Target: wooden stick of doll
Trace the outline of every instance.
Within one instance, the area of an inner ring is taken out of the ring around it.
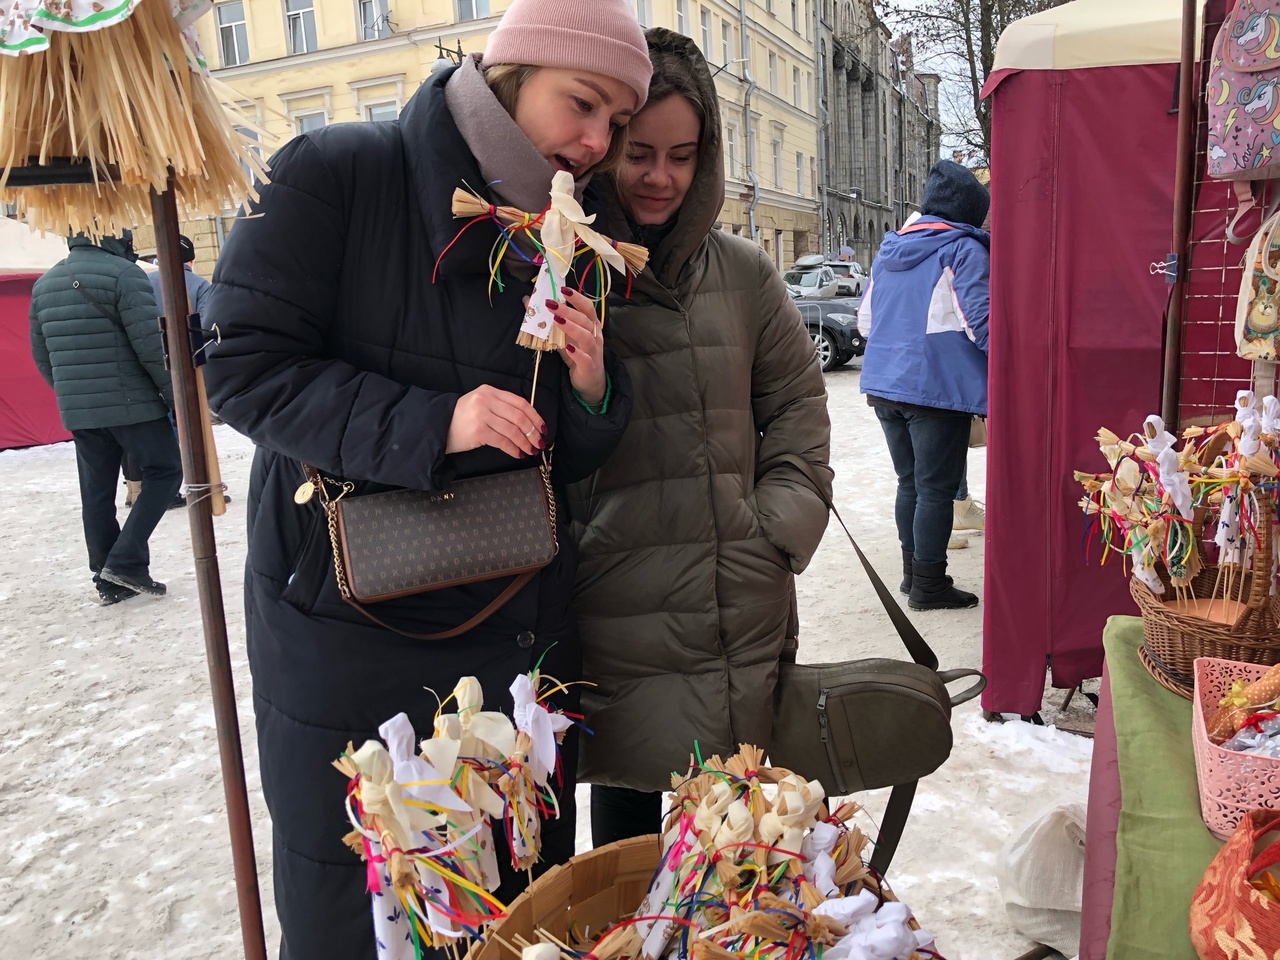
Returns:
[[[548,207],[536,214],[509,207],[494,207],[476,194],[462,189],[455,190],[451,208],[455,216],[495,220],[503,230],[491,256],[491,267],[496,275],[501,259],[517,235],[523,234],[539,251],[539,269],[516,342],[535,351],[534,379],[530,402],[534,399],[542,353],[563,348],[567,340],[546,305],[547,301],[563,301],[563,291],[580,244],[593,251],[603,264],[626,276],[639,272],[648,261],[648,250],[640,245],[614,242],[593,229],[594,215],[587,216],[574,195],[574,180],[567,171],[558,171],[553,177]],[[602,268],[599,299],[602,303],[608,291],[608,272]]]

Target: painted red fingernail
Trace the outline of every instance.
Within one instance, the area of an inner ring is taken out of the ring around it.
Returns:
[[[561,305],[555,300],[551,299],[547,299],[545,302],[545,306],[550,310],[554,311],[558,309]]]
[[[576,351],[575,347],[571,344],[567,344],[567,351],[570,353],[575,353]]]
[[[566,325],[566,320],[562,317],[558,315],[554,317],[555,322],[562,325]]]
[[[544,422],[540,427],[540,432],[545,436],[548,432],[548,427]]]
[[[546,450],[546,444],[544,440],[539,439],[536,445],[538,449],[542,450]]]

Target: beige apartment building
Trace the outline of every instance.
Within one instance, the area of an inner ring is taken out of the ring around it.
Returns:
[[[241,106],[260,128],[281,142],[298,133],[329,124],[392,119],[431,72],[457,60],[459,54],[482,50],[510,0],[222,0],[197,26],[201,48],[216,77],[238,91]],[[727,184],[721,228],[756,239],[781,268],[818,247],[818,131],[815,72],[816,8],[812,0],[636,0],[636,12],[644,25],[665,25],[697,40],[715,72],[723,120]],[[233,218],[230,210],[225,218],[184,225],[200,252],[195,269],[207,275]],[[139,248],[144,249],[150,240],[140,231]]]

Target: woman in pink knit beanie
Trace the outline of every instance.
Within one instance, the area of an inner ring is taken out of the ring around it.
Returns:
[[[398,960],[416,955],[409,922],[391,894],[388,868],[364,862],[344,845],[346,784],[329,766],[348,746],[380,738],[379,725],[402,711],[420,736],[429,736],[438,706],[434,691],[449,692],[464,677],[478,678],[490,710],[511,710],[511,682],[535,667],[569,685],[554,695],[554,707],[576,714],[582,658],[570,605],[577,564],[565,511],[558,513],[558,555],[509,597],[513,576],[477,581],[377,602],[362,613],[339,590],[320,496],[301,504],[293,500],[306,463],[357,498],[391,488],[437,492],[462,479],[534,468],[554,445],[552,480],[559,494],[607,460],[630,419],[631,389],[626,366],[605,345],[588,300],[567,291],[555,311],[568,340],[561,352],[544,356],[533,393],[534,354],[516,342],[534,272],[516,253],[505,258],[500,283],[492,284],[488,261],[500,231],[489,221],[465,226],[450,211],[454,188],[469,186],[493,204],[543,210],[556,171],[570,170],[581,187],[623,147],[622,129],[647,98],[651,67],[644,35],[627,0],[514,0],[481,55],[427,78],[395,121],[340,124],[299,135],[271,159],[271,177],[223,247],[206,311],[225,334],[204,368],[212,406],[258,445],[247,508],[251,534],[245,577],[246,639],[252,674],[262,789],[271,818],[272,864],[282,960]],[[544,823],[538,873],[574,854],[577,731],[570,731],[561,749],[558,818]],[[514,870],[502,830],[494,830],[498,875],[486,871],[483,883],[507,904],[527,885],[527,873]],[[494,511],[514,525],[528,506],[511,502]]]

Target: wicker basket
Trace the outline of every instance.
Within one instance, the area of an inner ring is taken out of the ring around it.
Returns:
[[[650,835],[609,844],[573,858],[565,865],[552,868],[509,905],[506,918],[494,925],[486,939],[474,942],[464,960],[517,960],[498,938],[513,943],[517,934],[530,942],[537,942],[536,930],[541,929],[564,941],[571,925],[586,935],[598,936],[618,921],[633,915],[652,883],[662,852],[659,835]],[[886,900],[897,900],[887,885],[879,883],[870,874],[858,887],[869,889]],[[910,926],[919,930],[918,921],[911,919]]]
[[[1163,600],[1173,595],[1168,574],[1162,565],[1156,568],[1166,588],[1165,598],[1159,597],[1134,576],[1130,580],[1130,593],[1141,611],[1143,627],[1143,664],[1163,686],[1191,700],[1194,683],[1194,661],[1200,657],[1272,665],[1280,661],[1280,597],[1271,593],[1273,507],[1269,498],[1259,494],[1260,530],[1266,531],[1253,557],[1248,574],[1231,596],[1240,602],[1233,622],[1221,622],[1182,613],[1168,606]],[[1206,562],[1191,584],[1194,595],[1205,599],[1221,592],[1218,565]]]
[[[1202,817],[1210,832],[1225,841],[1250,810],[1258,808],[1280,811],[1280,760],[1226,750],[1212,743],[1207,734],[1206,719],[1219,705],[1234,680],[1240,679],[1251,682],[1262,676],[1268,668],[1260,665],[1209,658],[1198,658],[1195,662],[1195,697],[1193,711],[1193,740]]]

